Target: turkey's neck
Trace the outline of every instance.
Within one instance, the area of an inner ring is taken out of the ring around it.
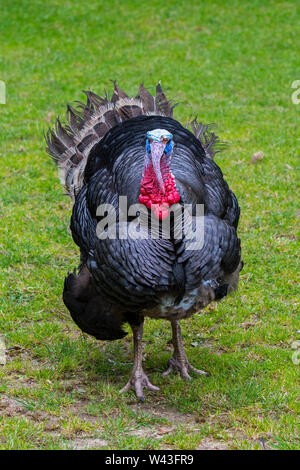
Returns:
[[[162,158],[160,166],[164,186],[164,190],[160,187],[151,161],[148,166],[145,166],[143,176],[141,183],[141,189],[139,198],[139,202],[145,205],[148,209],[152,209],[157,217],[160,219],[165,219],[168,215],[168,208],[172,205],[179,202],[180,198],[179,194],[176,188],[175,180],[170,171],[170,162],[168,158]]]

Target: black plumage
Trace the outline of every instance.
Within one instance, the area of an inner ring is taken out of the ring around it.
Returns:
[[[81,257],[78,274],[69,274],[65,281],[63,299],[73,319],[82,330],[98,339],[111,340],[122,338],[126,334],[122,328],[123,322],[128,322],[133,329],[136,353],[133,374],[125,389],[132,387],[141,399],[143,387],[154,388],[142,370],[139,341],[144,316],[171,320],[173,332],[174,354],[167,372],[173,367],[179,370],[184,378],[189,378],[189,370],[201,373],[190,365],[183,351],[178,321],[191,315],[212,301],[220,299],[237,286],[238,274],[241,267],[240,243],[236,232],[240,212],[236,197],[229,188],[212,157],[224,147],[209,127],[194,120],[191,125],[194,134],[172,118],[174,105],[168,101],[159,83],[155,98],[141,84],[137,98],[130,99],[115,83],[111,100],[99,97],[91,92],[86,92],[87,105],[80,104],[77,110],[68,106],[67,115],[68,124],[64,127],[58,119],[55,131],[49,130],[46,137],[49,152],[60,168],[61,178],[74,201],[71,223],[72,237],[80,249]],[[174,146],[171,161],[171,171],[174,176],[181,205],[192,204],[191,225],[196,223],[196,204],[204,204],[204,244],[198,249],[188,250],[188,241],[185,236],[178,240],[173,232],[168,239],[139,239],[131,238],[101,239],[101,228],[99,234],[99,222],[104,221],[104,215],[97,212],[99,205],[110,204],[116,211],[114,230],[118,233],[128,229],[128,225],[134,217],[124,220],[123,208],[119,206],[119,196],[127,196],[128,206],[138,203],[144,166],[146,132],[157,129],[164,129],[173,134]]]

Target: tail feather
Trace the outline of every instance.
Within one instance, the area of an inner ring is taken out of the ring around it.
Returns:
[[[155,99],[156,109],[158,109],[162,115],[170,117],[174,116],[173,115],[173,111],[174,107],[178,104],[173,104],[173,102],[169,100],[169,102],[167,99],[161,87],[160,81],[156,88],[156,97]]]
[[[118,100],[126,98],[129,98],[127,94],[122,90],[118,86],[116,81],[114,81],[114,90],[113,95],[111,99],[111,102],[116,103]]]
[[[76,109],[69,105],[67,105],[67,109],[66,118],[68,123],[68,127],[73,135],[74,136],[77,132],[81,130],[84,125],[84,120]]]
[[[137,99],[141,100],[143,109],[144,109],[149,113],[154,113],[156,109],[155,98],[151,93],[147,91],[143,84],[141,84],[139,88],[139,92],[135,99]]]
[[[196,138],[201,142],[202,146],[205,151],[207,156],[213,159],[217,153],[223,150],[228,145],[224,142],[220,142],[219,137],[211,130],[216,126],[212,124],[206,125],[202,123],[197,121],[197,117],[191,122],[189,123],[191,127]]]
[[[77,102],[77,108],[67,105],[66,124],[63,125],[58,117],[54,129],[49,129],[45,136],[48,152],[58,166],[62,184],[66,187],[67,193],[74,200],[84,183],[84,171],[90,151],[106,134],[110,129],[122,122],[140,115],[158,115],[172,118],[175,104],[166,98],[159,81],[154,97],[141,83],[138,94],[135,98],[131,98],[114,82],[114,91],[110,100],[107,96],[101,97],[90,91],[84,91],[87,99],[86,103]],[[195,120],[191,123],[193,131],[203,146],[208,156],[212,158],[222,145],[214,133],[209,132],[209,127],[199,123]]]

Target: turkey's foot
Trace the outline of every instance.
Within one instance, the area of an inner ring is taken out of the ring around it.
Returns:
[[[180,373],[183,379],[190,380],[192,379],[188,372],[192,371],[199,375],[204,375],[209,376],[210,374],[209,373],[202,370],[200,370],[191,365],[188,360],[184,352],[184,357],[182,358],[178,357],[174,354],[170,360],[168,362],[168,369],[161,375],[166,376],[168,376],[173,370]]]
[[[143,394],[144,387],[153,391],[158,391],[159,388],[151,384],[147,376],[143,370],[142,365],[142,343],[143,325],[143,321],[138,325],[131,325],[133,333],[134,349],[134,362],[132,371],[131,376],[124,388],[120,390],[120,393],[125,392],[131,389],[135,391],[137,398],[142,402],[146,401]]]
[[[120,393],[122,393],[132,389],[134,390],[139,401],[144,402],[145,400],[143,393],[143,389],[146,388],[153,391],[160,391],[159,387],[153,385],[150,381],[148,377],[144,372],[143,369],[139,371],[133,371],[131,377],[125,386],[120,391]]]
[[[174,368],[176,372],[179,371],[182,377],[187,380],[192,380],[189,374],[190,370],[199,375],[204,375],[208,376],[209,373],[197,369],[189,363],[189,362],[184,349],[181,335],[181,331],[179,321],[175,320],[171,321],[173,337],[172,335],[172,341],[174,348],[174,352],[172,358],[168,362],[168,369],[161,375],[165,376],[169,375]]]

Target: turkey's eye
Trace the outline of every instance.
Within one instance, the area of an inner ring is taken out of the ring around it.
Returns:
[[[166,145],[169,143],[169,139],[167,138],[162,138],[162,142],[165,146]]]
[[[149,139],[149,143],[152,143],[153,141],[153,139]]]

